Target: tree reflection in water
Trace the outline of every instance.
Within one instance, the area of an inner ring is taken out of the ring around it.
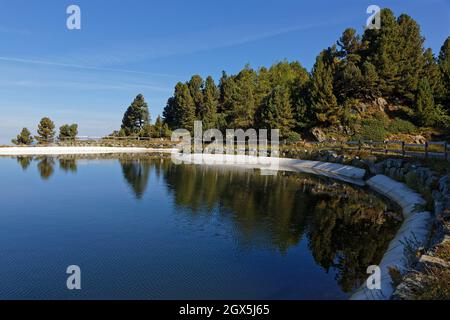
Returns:
[[[151,162],[147,160],[143,159],[130,160],[126,159],[121,159],[120,162],[122,169],[123,175],[126,181],[131,188],[137,200],[142,198],[147,187],[150,171]]]
[[[70,172],[75,173],[77,172],[77,166],[76,159],[72,157],[62,157],[60,158],[59,159],[59,165],[60,169],[66,172]]]
[[[399,226],[399,222],[385,213],[395,209],[372,193],[327,179],[295,174],[279,173],[278,177],[262,176],[258,172],[244,171],[233,171],[226,169],[188,165],[173,166],[165,164],[163,172],[168,187],[172,192],[177,205],[189,208],[188,212],[195,214],[204,211],[213,214],[217,207],[220,215],[228,217],[234,224],[240,237],[241,245],[261,245],[274,248],[284,253],[292,246],[298,245],[302,239],[306,240],[316,262],[328,272],[332,269],[337,275],[337,281],[344,292],[350,292],[365,280],[367,266],[378,263]]]
[[[284,254],[293,246],[298,246],[302,240],[306,241],[316,262],[328,272],[336,272],[337,281],[344,292],[350,292],[367,278],[366,270],[367,266],[378,263],[401,223],[385,212],[398,210],[373,194],[364,190],[331,180],[307,175],[280,173],[276,176],[263,176],[258,172],[246,170],[233,170],[224,168],[188,165],[173,165],[169,158],[165,160],[133,156],[119,158],[124,179],[131,188],[136,199],[142,199],[148,184],[151,172],[162,178],[176,205],[187,210],[179,210],[194,215],[217,215],[222,219],[230,223],[237,236],[238,245],[244,248],[258,247],[269,248]],[[48,179],[54,172],[55,158],[47,157],[39,157],[37,167],[43,180]],[[60,170],[76,172],[76,160],[59,158]],[[32,158],[22,157],[17,160],[24,170],[29,166]]]
[[[27,170],[33,160],[33,157],[29,156],[20,156],[18,157],[17,158],[17,162],[19,163],[23,170]]]
[[[36,158],[39,162],[37,166],[39,172],[41,177],[43,180],[47,180],[51,177],[54,172],[54,167],[55,163],[54,158],[50,157],[40,157]]]

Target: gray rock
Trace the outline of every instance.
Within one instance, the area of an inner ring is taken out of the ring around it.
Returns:
[[[325,134],[321,128],[315,127],[310,130],[311,135],[313,136],[316,141],[321,142],[325,141],[327,139]]]
[[[345,161],[345,157],[343,155],[339,155],[341,156],[338,156],[335,160],[336,163],[343,164]]]
[[[428,188],[430,191],[437,180],[436,176],[432,175],[429,175],[426,179],[424,184],[426,188]]]
[[[445,269],[449,268],[450,270],[450,262],[444,260],[436,257],[434,257],[427,255],[422,255],[419,261],[419,265],[418,268],[421,269],[426,270],[424,269],[432,267],[435,268],[441,268]]]
[[[450,195],[450,174],[443,176],[439,181],[439,191],[445,195]]]
[[[369,166],[370,173],[373,174],[382,174],[384,171],[384,162],[379,162],[381,163],[376,163],[371,166]]]
[[[389,176],[390,177],[394,179],[395,179],[396,173],[397,168],[395,167],[390,167],[388,172],[390,173],[388,174]]]

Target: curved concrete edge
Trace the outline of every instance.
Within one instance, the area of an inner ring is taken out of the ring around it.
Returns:
[[[62,155],[85,154],[102,154],[125,153],[169,153],[178,152],[178,149],[150,148],[128,147],[7,147],[3,148],[0,148],[0,156],[10,156],[43,155]]]
[[[394,291],[389,271],[392,267],[403,273],[408,270],[408,251],[411,247],[419,247],[425,245],[431,228],[432,216],[430,212],[424,211],[420,211],[419,207],[425,204],[425,200],[418,194],[403,184],[383,175],[377,175],[367,181],[367,185],[379,193],[397,203],[401,206],[404,220],[394,239],[392,240],[379,265],[381,272],[381,289],[368,289],[365,283],[352,295],[351,300],[383,300],[390,299]]]
[[[366,171],[363,169],[345,165],[315,161],[293,159],[287,158],[267,157],[263,157],[243,155],[202,154],[189,154],[173,153],[172,156],[175,161],[182,163],[210,165],[235,167],[253,169],[259,169],[269,171],[287,171],[305,173],[309,173],[329,177],[361,186],[365,186],[364,178]]]

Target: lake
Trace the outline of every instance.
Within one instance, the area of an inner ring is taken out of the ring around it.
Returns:
[[[355,288],[365,281],[367,266],[378,263],[399,226],[398,208],[368,190],[328,179],[304,174],[280,173],[276,176],[263,176],[257,171],[193,165],[175,165],[159,156],[115,155],[111,156],[10,157],[0,158],[0,299],[347,299]],[[66,269],[71,264],[81,268],[81,290],[68,290]]]

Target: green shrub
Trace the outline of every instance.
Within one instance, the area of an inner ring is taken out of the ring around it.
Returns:
[[[290,132],[286,137],[286,141],[289,143],[295,143],[301,141],[301,135],[295,132]]]
[[[386,120],[382,118],[377,119],[376,117],[371,119],[366,119],[362,120],[361,125],[360,133],[356,135],[356,138],[364,140],[384,141],[388,134],[388,132],[386,129]]]
[[[396,118],[390,123],[388,127],[388,131],[391,133],[396,133],[413,134],[415,133],[417,129],[415,125],[410,122],[409,121],[398,118]]]

